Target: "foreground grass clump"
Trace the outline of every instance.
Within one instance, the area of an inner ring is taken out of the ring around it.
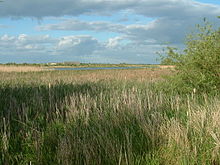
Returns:
[[[65,82],[55,79],[59,76],[60,72],[44,73],[52,75],[49,84],[46,78],[43,82],[41,76],[45,74],[43,73],[9,73],[16,76],[6,80],[0,84],[0,156],[0,164],[27,164],[31,162],[33,164],[176,164],[216,164],[220,163],[219,156],[219,150],[220,124],[219,120],[220,114],[219,108],[220,102],[218,96],[197,95],[195,94],[187,95],[169,94],[158,91],[155,87],[154,83],[149,83],[137,81],[124,81],[107,80],[83,82],[72,81],[64,78]],[[31,76],[32,80],[27,81],[29,76]],[[69,75],[74,72],[68,72]]]

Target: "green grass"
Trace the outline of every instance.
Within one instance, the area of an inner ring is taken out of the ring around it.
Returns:
[[[52,71],[54,72],[0,73],[1,78],[0,85],[0,164],[62,164],[66,165],[71,164],[106,164],[113,165],[118,164],[122,165],[131,164],[139,165],[146,164],[154,165],[161,164],[169,165],[208,164],[219,164],[220,134],[220,109],[219,111],[220,100],[218,96],[203,94],[198,95],[194,93],[187,95],[180,95],[174,92],[166,93],[158,89],[156,83],[146,82],[141,82],[133,80],[111,80],[81,81],[76,79],[83,73],[93,73],[91,72],[68,72]],[[75,77],[75,79],[68,79],[66,75]]]

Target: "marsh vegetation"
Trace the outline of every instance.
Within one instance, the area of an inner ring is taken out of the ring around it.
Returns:
[[[0,143],[1,164],[27,164],[31,162],[33,164],[192,164],[211,164],[214,162],[219,162],[219,149],[220,123],[218,119],[220,114],[218,107],[220,102],[218,96],[198,95],[194,93],[183,95],[174,92],[168,93],[162,90],[158,90],[157,83],[164,81],[162,75],[168,75],[173,74],[173,71],[168,69],[137,69],[138,70],[90,71],[53,71],[31,72],[1,72],[0,97],[1,120],[0,127],[1,138]]]
[[[163,59],[175,64],[175,68],[154,68],[127,70],[64,71],[15,72],[0,72],[0,164],[61,164],[70,165],[93,164],[126,165],[131,164],[138,165],[147,164],[151,165],[162,164],[166,165],[199,164],[220,164],[220,126],[219,67],[220,62],[219,49],[219,31],[212,31],[208,28],[202,29],[198,36],[189,39],[188,46],[182,55],[168,48],[168,56]]]

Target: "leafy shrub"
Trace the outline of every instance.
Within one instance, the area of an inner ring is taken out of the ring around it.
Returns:
[[[193,91],[202,92],[212,92],[220,90],[220,30],[214,30],[211,25],[204,20],[206,25],[202,26],[198,25],[198,32],[192,34],[188,36],[186,43],[186,47],[183,53],[178,53],[175,48],[168,47],[167,52],[167,56],[161,58],[161,64],[172,64],[176,65],[177,74],[170,79],[169,84],[172,84],[171,88],[178,91],[183,92],[189,92]]]

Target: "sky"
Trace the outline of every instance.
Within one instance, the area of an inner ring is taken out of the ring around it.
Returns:
[[[19,63],[38,63],[59,62],[74,61],[86,63],[121,63],[144,64],[152,64],[159,63],[157,53],[167,46],[173,46],[180,49],[184,48],[185,36],[194,30],[196,24],[201,24],[204,17],[216,27],[220,27],[220,19],[216,18],[220,15],[220,0],[4,0],[0,5],[0,63],[8,63],[12,62]]]

